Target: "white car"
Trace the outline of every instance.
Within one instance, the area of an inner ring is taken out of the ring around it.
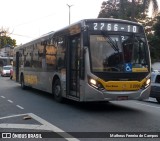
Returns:
[[[157,103],[160,103],[160,72],[158,71],[154,71],[153,73],[152,71],[151,80],[151,88],[150,97],[157,98],[155,99],[159,102]]]
[[[1,73],[1,76],[10,76],[10,71],[12,68],[12,66],[10,65],[6,65],[8,66],[3,66]]]

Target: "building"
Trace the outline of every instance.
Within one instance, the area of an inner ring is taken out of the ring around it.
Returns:
[[[13,47],[11,45],[8,45],[4,46],[4,47],[0,49],[0,56],[3,57],[13,57]]]

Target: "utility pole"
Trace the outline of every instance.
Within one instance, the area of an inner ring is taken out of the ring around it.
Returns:
[[[70,24],[70,8],[74,5],[71,5],[67,4],[67,5],[69,9],[69,26]]]

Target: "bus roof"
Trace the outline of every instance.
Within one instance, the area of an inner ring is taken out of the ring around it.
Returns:
[[[79,21],[69,25],[56,31],[52,31],[48,33],[44,34],[41,36],[29,42],[19,46],[14,49],[16,49],[20,48],[25,45],[26,46],[32,45],[34,41],[35,42],[42,42],[47,40],[48,39],[52,38],[54,34],[55,35],[60,34],[62,31],[62,34],[64,30],[65,31],[72,27],[76,25],[80,25],[81,27],[85,26],[85,23],[90,22],[102,22],[106,21],[105,22],[107,21],[112,22],[125,23],[137,25],[141,26],[143,26],[139,24],[139,23],[131,21],[119,19],[109,18],[96,18],[94,19],[83,19]]]

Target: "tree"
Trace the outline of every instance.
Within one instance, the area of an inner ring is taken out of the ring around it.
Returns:
[[[9,45],[13,47],[17,46],[16,45],[16,40],[11,38],[12,37],[7,36],[9,35],[9,33],[7,29],[5,31],[2,27],[0,30],[0,48],[3,48],[4,46]]]
[[[141,1],[138,0],[134,1],[136,0],[131,1],[133,0],[118,0],[120,1],[114,0],[107,0],[109,1],[104,1],[102,4],[101,10],[98,16],[98,18],[112,18],[110,17],[114,18],[118,18],[120,19],[131,20],[136,21],[137,17],[138,18],[141,16],[143,4]],[[136,10],[135,8],[136,6]],[[136,18],[135,17],[136,14]]]
[[[110,17],[122,19],[136,21],[143,20],[143,21],[148,17],[148,13],[151,3],[153,3],[153,8],[151,12],[152,12],[151,14],[155,17],[158,12],[158,5],[157,0],[118,0],[120,1],[114,0],[107,0],[102,3],[102,6],[100,12],[98,16],[98,18],[110,18]]]
[[[148,37],[147,35],[149,42],[150,46],[150,50],[151,54],[152,62],[160,61],[160,45],[159,47],[160,43],[160,12],[153,20],[152,33],[151,31],[149,35],[148,33]]]
[[[155,17],[156,21],[156,22],[153,26],[153,30],[155,31],[154,34],[156,36],[159,38],[160,38],[160,13]]]
[[[98,18],[113,18],[111,17],[115,18],[118,18],[118,12],[119,8],[117,4],[116,5],[116,1],[112,2],[114,1],[108,0],[110,1],[103,1],[102,3],[101,10],[98,16]]]
[[[153,4],[152,7],[152,15],[155,16],[158,14],[158,0],[143,0],[143,12],[146,13],[148,12],[150,7],[151,3]]]

